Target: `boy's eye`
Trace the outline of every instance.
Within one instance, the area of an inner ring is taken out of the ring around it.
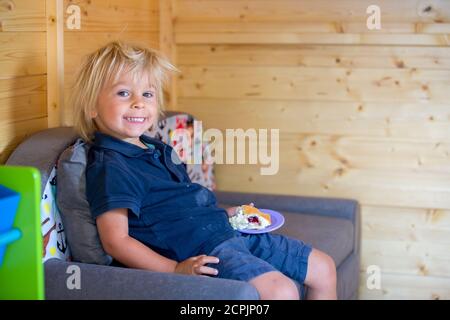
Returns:
[[[129,96],[129,92],[125,91],[119,91],[117,94],[122,97],[127,97]]]
[[[142,95],[147,98],[151,98],[155,95],[151,92],[146,92]]]

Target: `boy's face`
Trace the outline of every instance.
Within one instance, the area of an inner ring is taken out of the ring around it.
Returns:
[[[100,92],[97,101],[96,110],[92,112],[91,116],[94,120],[98,128],[101,132],[136,145],[141,145],[139,138],[156,120],[158,112],[156,93],[155,87],[149,81],[149,77],[145,74],[137,80],[128,72],[124,72],[119,78],[116,83],[106,83]]]

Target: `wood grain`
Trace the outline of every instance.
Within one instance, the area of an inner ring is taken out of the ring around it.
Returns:
[[[46,72],[46,36],[45,32],[0,32],[0,78],[6,78],[18,76],[23,76],[45,74]]]
[[[378,68],[385,69],[389,68],[400,69],[429,69],[446,70],[450,69],[450,47],[375,46],[352,46],[336,45],[332,46],[314,45],[250,45],[246,44],[240,45],[213,45],[209,44],[203,45],[197,44],[193,45],[177,45],[178,55],[178,61],[179,65],[222,66],[266,66],[319,67],[368,68]]]
[[[345,102],[333,101],[280,100],[268,99],[252,99],[180,98],[179,100],[178,109],[191,113],[201,119],[205,128],[217,128],[223,130],[227,128],[278,128],[284,132],[297,133],[307,133],[379,137],[388,137],[406,139],[430,140],[429,144],[438,147],[439,141],[448,141],[450,134],[450,107],[444,102],[439,104],[428,102],[421,103],[417,102],[404,103],[384,102],[372,102],[362,103],[354,101]]]
[[[450,71],[444,70],[427,70],[379,69],[316,68],[302,67],[266,67],[262,68],[242,66],[235,67],[227,66],[180,66],[182,73],[178,80],[178,93],[180,97],[226,98],[283,99],[298,99],[318,101],[402,102],[425,101],[444,102],[449,100],[448,86],[450,85]]]
[[[221,0],[176,0],[179,13],[177,17],[180,21],[302,21],[306,22],[327,21],[341,21],[350,22],[367,21],[366,8],[374,3],[370,0],[345,0],[335,1],[331,6],[328,0],[276,0],[269,1],[247,0],[233,1]],[[379,0],[376,4],[381,8],[384,22],[450,22],[450,4],[446,1],[415,1],[401,1]]]
[[[361,272],[360,277],[360,299],[371,300],[378,300],[382,299],[389,300],[446,300],[450,299],[450,279],[446,277],[416,276],[382,273],[381,276],[381,286],[380,290],[369,290],[366,285],[367,275],[365,272]]]
[[[46,0],[35,0],[31,1],[23,0],[0,0],[0,32],[17,32],[30,31],[37,32],[35,31],[46,32]]]

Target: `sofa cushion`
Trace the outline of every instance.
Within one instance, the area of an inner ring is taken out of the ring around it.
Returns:
[[[352,253],[354,245],[354,229],[353,224],[350,220],[339,218],[322,216],[316,215],[287,212],[282,212],[285,218],[284,226],[273,232],[287,235],[301,240],[326,253],[334,259],[336,266],[340,265],[348,255]]]
[[[112,258],[104,251],[99,238],[95,221],[91,215],[85,193],[85,171],[89,146],[80,139],[78,139],[75,144],[66,149],[60,156],[58,163],[57,203],[61,213],[73,259],[75,261],[87,263],[102,264],[106,265],[112,263]]]

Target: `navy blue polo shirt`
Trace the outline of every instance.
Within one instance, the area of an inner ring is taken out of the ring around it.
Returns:
[[[179,261],[202,254],[208,254],[220,243],[234,236],[234,231],[229,223],[227,213],[224,209],[217,207],[214,193],[199,184],[191,182],[183,163],[175,164],[171,159],[172,148],[158,140],[143,135],[140,140],[151,147],[145,149],[105,134],[96,131],[93,144],[89,151],[86,172],[86,192],[91,211],[94,218],[112,209],[128,208],[129,235],[138,240],[163,256]]]

